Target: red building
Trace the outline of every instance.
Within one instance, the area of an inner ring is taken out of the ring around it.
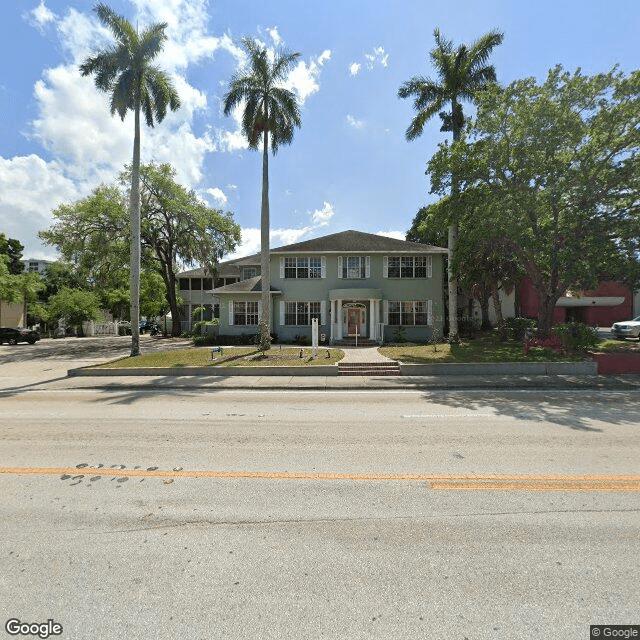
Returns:
[[[632,293],[627,287],[617,282],[601,282],[594,291],[575,291],[569,292],[558,300],[553,315],[554,324],[574,321],[585,323],[592,326],[610,326],[615,322],[626,320],[632,317]],[[538,313],[539,297],[534,288],[530,279],[525,277],[520,286],[520,315],[527,317],[537,317]]]

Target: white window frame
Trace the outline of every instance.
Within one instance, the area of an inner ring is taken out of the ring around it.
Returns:
[[[391,326],[401,326],[414,327],[433,326],[433,305],[432,300],[384,300],[383,305],[384,324]],[[417,324],[415,320],[418,314],[426,315],[426,324],[421,323]],[[391,324],[390,317],[392,313],[399,315],[399,322]],[[398,311],[391,311],[390,306],[395,304],[399,305]],[[417,310],[417,304],[424,304],[423,310]],[[411,304],[411,311],[406,310],[407,304]]]
[[[280,257],[280,279],[303,279],[316,280],[326,278],[326,257],[314,255],[312,256],[284,256]],[[286,275],[287,270],[295,269],[295,275]],[[306,269],[306,275],[298,275],[302,269]],[[306,260],[306,266],[302,266],[298,264]],[[310,262],[314,261],[313,267]],[[318,274],[312,276],[311,273]]]
[[[232,300],[229,304],[229,324],[232,326],[257,326],[260,319],[261,305],[259,301],[248,300],[246,301],[238,301]],[[245,323],[237,323],[238,318],[244,316]],[[255,316],[255,322],[249,322],[249,319],[253,320],[253,316]],[[251,311],[249,311],[249,305],[253,305]],[[253,306],[255,304],[255,312]]]
[[[417,254],[419,255],[389,256],[383,256],[383,277],[395,279],[417,279],[432,278],[433,274],[433,256],[428,254]],[[398,261],[397,270],[398,268],[398,275],[390,275],[390,260]],[[425,275],[415,276],[417,268],[425,268]],[[416,266],[416,259],[425,259],[425,265]],[[412,275],[403,275],[403,269],[407,270],[411,269]],[[406,264],[409,259],[412,263],[410,267]]]

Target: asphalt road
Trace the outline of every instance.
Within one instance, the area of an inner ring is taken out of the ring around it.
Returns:
[[[6,384],[8,366],[24,383],[19,392],[0,393],[0,555],[3,559],[0,595],[5,618],[38,623],[50,619],[63,625],[62,638],[222,638],[412,638],[449,639],[588,638],[590,623],[639,623],[638,543],[640,531],[639,447],[640,401],[620,391],[346,391],[342,392],[187,389],[72,389],[55,387],[56,368],[91,359],[87,353],[39,359],[15,357],[27,347],[0,366]]]

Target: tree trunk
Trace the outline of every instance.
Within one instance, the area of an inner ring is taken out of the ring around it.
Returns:
[[[138,96],[135,106],[135,124],[131,187],[130,194],[130,216],[131,232],[130,265],[131,330],[132,341],[131,346],[131,357],[140,355],[139,340],[139,301],[140,279],[140,255],[141,251],[140,236],[140,116],[140,101]]]
[[[172,337],[178,337],[182,334],[181,327],[181,312],[178,306],[176,292],[176,287],[175,276],[168,265],[163,265],[163,271],[161,274],[166,286],[167,298],[172,318],[172,326],[171,333]]]
[[[547,337],[551,332],[553,321],[553,313],[557,300],[557,295],[556,297],[538,292],[539,294],[540,301],[538,309],[538,319],[537,336],[543,338]]]
[[[261,220],[261,314],[260,321],[263,330],[267,336],[271,334],[271,312],[270,277],[270,254],[269,233],[270,229],[269,210],[269,198],[268,193],[269,189],[268,168],[268,129],[265,124],[265,129],[263,135],[263,160],[262,183]],[[268,114],[265,114],[265,123],[268,122]]]
[[[454,275],[452,266],[454,253],[457,242],[458,234],[458,224],[455,222],[448,227],[448,267],[447,271],[448,289],[449,311],[449,342],[459,342],[457,315],[457,280]],[[457,101],[454,97],[451,102],[452,108],[452,121],[453,139],[454,143],[460,139],[461,127],[456,121],[456,109]],[[458,195],[459,190],[459,185],[457,177],[454,173],[452,176],[451,191],[452,196]]]
[[[502,312],[498,283],[493,283],[491,289],[491,295],[493,302],[496,321],[499,336],[501,341],[506,341],[508,336],[506,327]]]

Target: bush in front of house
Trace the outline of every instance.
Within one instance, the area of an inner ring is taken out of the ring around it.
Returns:
[[[504,320],[507,327],[509,339],[510,338],[517,341],[523,341],[528,332],[531,336],[535,333],[537,326],[537,321],[534,319],[522,317],[511,317]]]
[[[577,323],[570,323],[566,324],[558,324],[553,327],[553,331],[560,339],[566,351],[584,352],[595,347],[599,342],[596,329],[585,324]]]

